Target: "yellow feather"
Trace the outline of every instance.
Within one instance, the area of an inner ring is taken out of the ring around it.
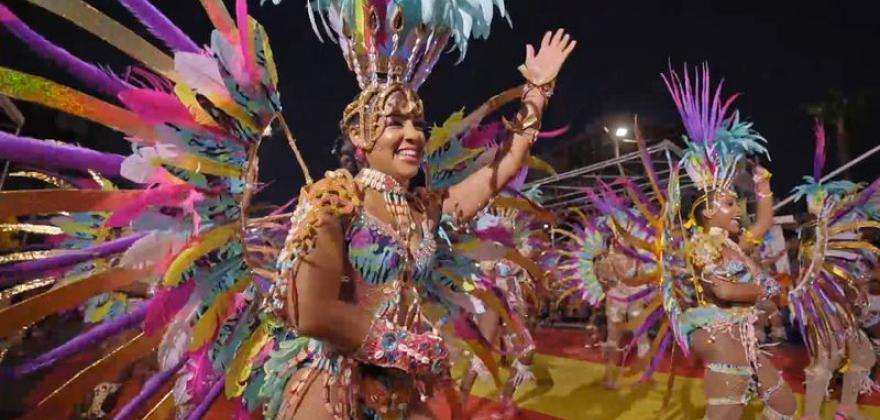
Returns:
[[[240,396],[244,391],[246,382],[252,371],[254,359],[264,346],[269,338],[269,330],[267,321],[263,321],[257,329],[240,347],[235,357],[227,370],[225,381],[225,394],[227,398],[234,398]]]
[[[239,178],[243,175],[241,168],[226,164],[219,163],[209,159],[188,154],[176,156],[175,158],[163,159],[164,163],[193,172],[218,176]]]
[[[533,169],[540,170],[548,173],[551,175],[557,175],[556,170],[547,162],[535,156],[530,156],[528,162],[528,166]]]
[[[178,256],[169,266],[163,278],[163,283],[167,286],[177,286],[181,279],[183,272],[197,260],[212,251],[227,243],[237,232],[238,224],[230,224],[215,229],[208,232],[191,247],[181,252]]]
[[[229,306],[232,302],[233,295],[241,291],[250,284],[250,276],[244,276],[238,280],[232,288],[216,297],[214,301],[205,313],[196,323],[194,327],[189,349],[194,351],[200,348],[209,340],[213,338],[222,317],[227,314]]]
[[[431,134],[426,149],[426,153],[429,154],[433,153],[449,141],[451,133],[454,131],[461,122],[464,117],[464,110],[457,111],[459,112],[453,113],[440,127],[436,126],[431,129]]]
[[[198,103],[192,88],[182,82],[178,82],[174,88],[174,93],[178,99],[187,109],[197,123],[202,125],[214,127],[219,127],[213,119]]]

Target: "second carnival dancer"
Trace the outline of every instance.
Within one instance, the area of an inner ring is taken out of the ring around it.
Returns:
[[[637,210],[633,209],[610,188],[604,185],[600,194],[587,190],[594,208],[590,219],[582,209],[572,209],[572,215],[566,224],[568,229],[555,229],[554,232],[570,240],[557,251],[563,256],[559,265],[561,278],[557,285],[557,301],[571,301],[578,305],[584,304],[596,308],[604,305],[607,333],[606,339],[601,345],[605,366],[603,385],[609,389],[619,389],[623,366],[634,345],[638,359],[645,358],[651,346],[647,334],[637,334],[638,322],[657,298],[657,265],[650,251],[631,245],[631,241],[642,243],[654,242],[654,231]],[[629,345],[621,346],[620,342],[628,331],[634,333],[634,339]],[[628,184],[626,179],[618,179],[620,183]]]
[[[871,310],[867,284],[872,276],[872,267],[880,253],[880,249],[863,239],[864,230],[880,228],[876,198],[880,184],[879,179],[866,188],[845,180],[821,183],[826,151],[826,133],[823,125],[817,121],[815,129],[816,147],[812,176],[804,176],[805,183],[795,188],[796,200],[805,198],[811,219],[800,229],[799,265],[800,269],[796,286],[789,294],[789,303],[810,357],[810,364],[805,370],[805,392],[803,419],[816,420],[820,418],[822,404],[828,394],[828,388],[835,371],[840,368],[843,375],[840,397],[835,419],[861,419],[857,404],[858,395],[879,389],[869,375],[876,361],[875,349],[869,336],[864,329]]]
[[[680,346],[687,353],[692,350],[705,366],[704,385],[707,404],[706,419],[739,419],[752,396],[759,396],[764,402],[763,416],[767,419],[791,419],[797,409],[794,396],[778,370],[762,352],[754,332],[757,302],[770,298],[778,290],[776,285],[747,254],[747,250],[757,245],[772,225],[773,203],[769,171],[757,165],[753,172],[757,209],[756,222],[744,230],[739,223],[740,208],[731,182],[750,154],[766,154],[761,137],[745,122],[740,120],[738,112],[728,112],[734,97],[722,98],[719,85],[713,96],[708,68],[704,67],[691,76],[687,68],[682,79],[673,69],[663,78],[681,116],[687,135],[687,148],[682,164],[688,176],[702,192],[691,206],[687,220],[681,221],[678,206],[680,195],[677,171],[673,171],[668,194],[671,205],[667,209],[668,229],[683,229],[681,233],[685,240],[685,252],[693,292],[690,299],[686,288],[664,288],[664,303]],[[665,281],[672,282],[673,271],[667,268]]]
[[[473,322],[489,347],[499,349],[508,362],[511,373],[503,385],[497,376],[497,367],[490,368],[483,359],[475,356],[469,358],[470,364],[461,381],[462,406],[466,407],[468,398],[476,379],[495,379],[496,385],[501,387],[500,394],[501,411],[494,416],[507,418],[515,415],[517,410],[512,397],[520,385],[536,379],[531,371],[535,349],[535,343],[530,330],[530,308],[538,308],[541,303],[540,295],[547,282],[545,274],[539,264],[543,252],[549,247],[540,228],[554,220],[553,214],[543,209],[518,191],[527,174],[525,170],[499,195],[497,200],[485,208],[473,219],[470,230],[457,235],[471,235],[477,240],[487,245],[476,252],[481,256],[474,286],[479,291],[473,293],[486,303],[487,308],[481,313],[473,314]],[[515,200],[519,206],[500,207],[500,200],[508,202]],[[504,253],[500,256],[496,249]],[[495,360],[487,360],[491,365]]]
[[[78,115],[124,133],[136,145],[134,154],[124,157],[3,134],[8,159],[39,165],[50,159],[53,167],[124,177],[144,188],[127,191],[61,191],[15,192],[0,201],[0,215],[21,217],[56,212],[101,212],[115,238],[91,251],[2,266],[4,287],[36,279],[49,271],[63,280],[73,265],[101,258],[103,272],[77,272],[78,278],[101,277],[108,286],[139,278],[154,282],[154,296],[139,306],[14,369],[17,378],[48,367],[145,321],[147,331],[107,358],[48,397],[51,405],[73,408],[86,381],[136,349],[150,353],[164,331],[159,350],[161,370],[120,410],[128,417],[140,411],[170,378],[178,377],[175,389],[154,408],[193,418],[202,417],[221,393],[243,411],[261,411],[265,418],[422,418],[430,416],[424,399],[451,385],[447,344],[421,311],[424,287],[435,260],[435,232],[442,214],[462,224],[477,214],[525,164],[536,137],[558,73],[577,44],[562,29],[546,33],[538,48],[526,45],[521,110],[504,125],[511,137],[488,164],[446,190],[429,190],[411,185],[426,154],[423,105],[417,93],[449,42],[463,54],[470,36],[487,36],[495,6],[505,13],[502,1],[309,1],[310,16],[337,42],[362,91],[344,110],[340,128],[361,171],[355,175],[339,169],[304,187],[292,217],[246,218],[257,176],[256,151],[265,130],[274,121],[281,121],[278,77],[265,31],[248,16],[246,0],[237,0],[234,21],[221,1],[205,0],[201,2],[215,27],[209,48],[200,48],[146,1],[125,6],[174,52],[173,58],[82,2],[41,2],[42,7],[67,18],[135,58],[146,69],[137,87],[97,69],[37,35],[1,5],[2,24],[43,56],[70,71],[78,80],[122,103],[120,107],[38,77],[0,68],[0,93]],[[11,309],[32,318],[34,311],[53,311],[28,304]],[[80,298],[66,287],[54,294],[68,304]],[[280,253],[267,232],[284,231]],[[18,318],[7,318],[3,331],[10,333]]]

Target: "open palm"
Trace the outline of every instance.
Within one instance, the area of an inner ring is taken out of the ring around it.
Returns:
[[[526,57],[524,65],[520,67],[520,70],[529,82],[539,85],[545,84],[555,79],[563,64],[574,49],[577,44],[563,29],[559,29],[554,33],[551,31],[546,32],[541,42],[540,47],[536,55],[534,46],[530,44],[526,46]]]

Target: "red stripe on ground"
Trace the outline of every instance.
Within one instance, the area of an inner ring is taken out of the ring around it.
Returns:
[[[534,334],[537,352],[545,354],[595,363],[603,363],[601,349],[598,345],[590,348],[585,347],[588,337],[586,331],[582,329],[540,327]],[[808,365],[809,361],[805,348],[800,345],[786,343],[768,348],[775,366],[781,370],[784,377],[794,392],[804,394],[804,368]],[[676,360],[675,374],[695,378],[703,378],[702,367],[695,358],[684,360],[680,356]],[[861,396],[859,400],[860,404],[880,406],[880,392],[873,393]],[[669,372],[671,364],[668,353],[658,370],[662,372]],[[830,398],[835,399],[839,397],[839,387],[832,382],[833,393]]]

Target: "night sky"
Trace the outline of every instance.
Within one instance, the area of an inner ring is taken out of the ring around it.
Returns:
[[[446,57],[420,92],[426,104],[428,121],[438,122],[460,107],[474,108],[491,95],[521,82],[516,66],[523,61],[525,43],[538,41],[543,31],[564,26],[579,40],[579,45],[564,69],[545,121],[545,127],[571,126],[568,135],[547,142],[600,141],[583,135],[588,127],[619,125],[635,113],[648,124],[678,124],[678,117],[658,75],[668,64],[709,62],[715,78],[725,77],[728,92],[743,92],[736,105],[769,141],[776,196],[784,196],[812,166],[812,122],[806,111],[807,104],[822,101],[832,89],[860,104],[853,125],[853,157],[876,143],[880,60],[877,56],[880,34],[873,9],[865,1],[763,1],[709,2],[682,0],[663,1],[507,0],[514,28],[498,20],[488,41],[474,41],[463,64],[453,65],[455,55]],[[280,72],[282,96],[286,116],[301,144],[313,172],[319,174],[335,164],[329,154],[343,107],[357,92],[353,77],[347,72],[336,45],[320,43],[311,30],[302,1],[287,1],[281,6],[259,8],[256,0],[250,2],[254,15],[268,30]],[[126,57],[63,20],[20,0],[3,1],[25,21],[55,42],[85,58],[121,72],[128,63]],[[23,134],[82,143],[86,146],[125,153],[128,146],[118,135],[32,106],[21,105],[29,120]],[[275,180],[264,197],[279,204],[293,195],[303,179],[284,140],[278,139],[263,145],[262,180]],[[155,4],[199,43],[208,42],[210,24],[197,1],[157,0]],[[0,64],[72,84],[59,70],[37,60],[9,34],[0,34]],[[120,6],[108,0],[90,0],[93,5],[150,38]],[[859,180],[870,180],[878,173],[880,157],[875,157],[852,173]],[[552,144],[538,147],[538,153],[552,151]],[[837,167],[833,150],[829,167]]]

